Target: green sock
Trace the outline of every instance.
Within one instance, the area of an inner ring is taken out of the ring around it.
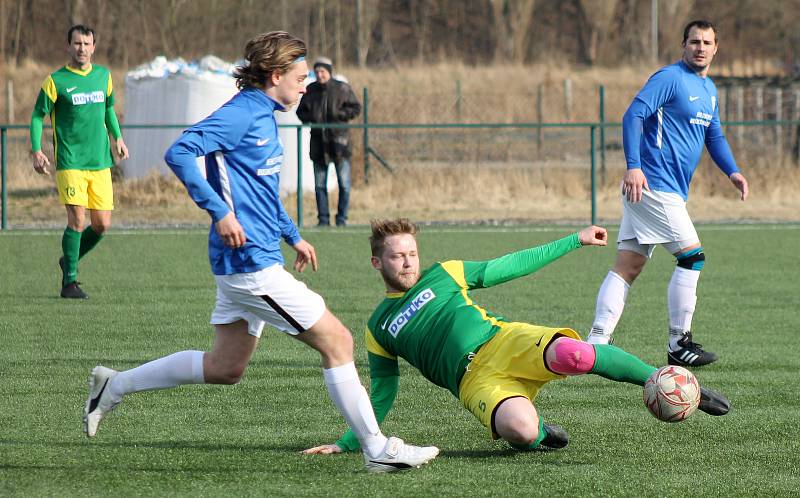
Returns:
[[[539,419],[539,426],[538,437],[531,443],[527,445],[516,445],[512,443],[509,443],[512,447],[518,450],[523,451],[532,450],[538,448],[546,435],[544,427],[543,419],[541,416]]]
[[[643,386],[648,378],[656,369],[656,368],[645,363],[637,357],[623,350],[612,345],[593,344],[596,355],[595,363],[590,373],[596,374],[611,380],[630,383]]]
[[[64,260],[64,277],[62,285],[68,284],[77,280],[77,272],[81,239],[81,233],[67,227],[64,232],[62,238],[62,248]]]
[[[103,237],[103,235],[99,234],[90,226],[81,233],[80,244],[80,249],[78,259],[83,258],[85,254],[91,251]]]

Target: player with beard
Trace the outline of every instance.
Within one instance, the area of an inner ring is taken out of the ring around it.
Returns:
[[[560,448],[568,444],[568,434],[559,426],[544,423],[533,402],[541,387],[551,380],[590,373],[613,380],[642,386],[656,368],[612,345],[591,345],[582,341],[574,329],[552,328],[507,320],[483,308],[473,301],[470,290],[494,286],[530,274],[572,251],[586,245],[606,246],[607,234],[604,228],[592,226],[547,244],[515,252],[487,261],[439,261],[421,273],[416,239],[417,227],[406,219],[372,221],[371,264],[382,276],[387,293],[368,321],[366,340],[371,376],[371,397],[378,421],[382,422],[391,408],[399,387],[398,357],[402,357],[431,382],[450,391],[497,438],[505,439],[514,449],[527,450],[539,447]],[[702,387],[700,409],[712,415],[725,415],[731,406],[724,396]],[[330,454],[358,449],[358,441],[349,431],[335,443],[307,449],[306,453]]]

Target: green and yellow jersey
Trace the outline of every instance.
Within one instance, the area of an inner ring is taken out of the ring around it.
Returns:
[[[371,378],[371,399],[378,422],[382,422],[393,404],[399,385],[398,357],[402,357],[421,372],[425,378],[459,397],[459,384],[473,355],[498,332],[500,323],[505,319],[482,308],[472,300],[469,290],[494,286],[534,272],[560,257],[581,246],[577,233],[548,244],[508,254],[495,259],[477,262],[456,260],[437,263],[423,272],[418,282],[405,293],[388,293],[367,322],[366,338]],[[357,449],[359,444],[354,434],[350,431],[335,443],[345,451]]]
[[[114,96],[112,78],[108,69],[99,65],[91,65],[88,69],[82,70],[65,66],[48,76],[43,83],[32,114],[30,127],[31,149],[34,153],[41,149],[42,128],[44,116],[49,115],[53,129],[53,134],[56,169],[102,170],[114,166],[108,136],[109,130],[116,140],[122,136],[114,109]]]

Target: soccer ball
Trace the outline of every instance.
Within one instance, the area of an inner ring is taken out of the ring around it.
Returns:
[[[655,371],[647,380],[643,389],[643,396],[645,404],[652,415],[664,422],[678,422],[685,419],[695,412],[699,405],[701,393],[699,384],[695,376],[688,370],[679,366],[665,366]]]

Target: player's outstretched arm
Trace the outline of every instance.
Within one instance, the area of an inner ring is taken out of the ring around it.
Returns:
[[[749,188],[748,183],[744,176],[738,172],[734,172],[728,177],[733,184],[740,192],[742,201],[746,200],[749,192]]]
[[[581,230],[578,234],[579,240],[582,245],[606,246],[608,241],[607,230],[602,227],[592,225]]]

